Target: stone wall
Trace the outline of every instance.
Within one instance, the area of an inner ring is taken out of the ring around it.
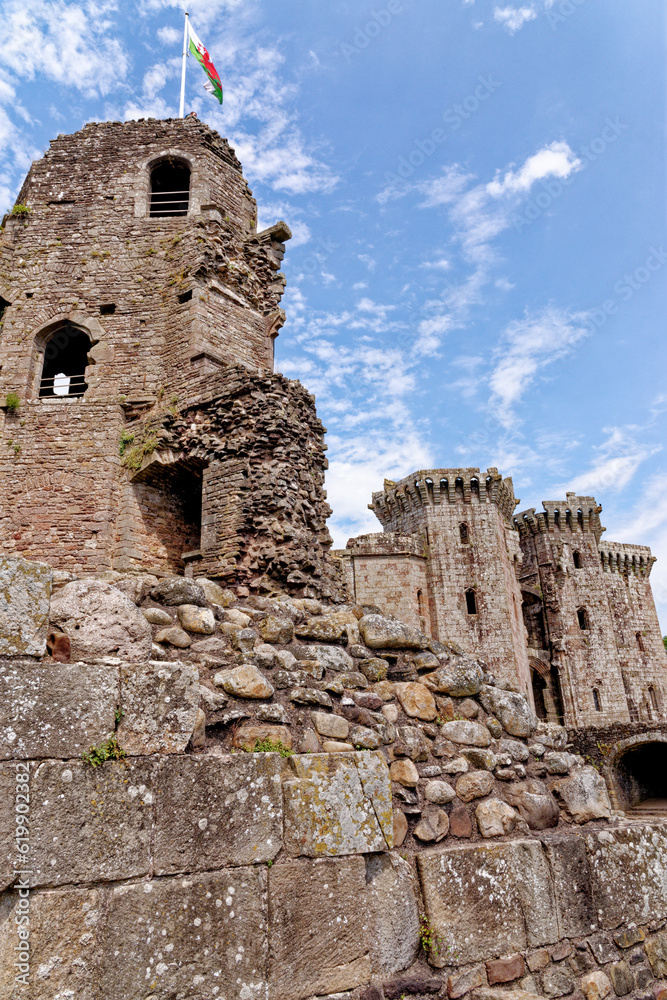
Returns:
[[[49,655],[24,655],[25,633],[7,636],[0,672],[0,994],[9,998],[118,1000],[231,998],[373,1000],[413,997],[527,1000],[532,997],[658,997],[667,973],[667,835],[663,823],[636,823],[611,810],[603,780],[559,726],[538,724],[524,697],[499,686],[477,661],[374,609],[299,599],[240,598],[209,580],[114,573],[110,582],[85,579],[59,586],[50,603]],[[36,632],[43,630],[49,571],[19,562],[5,571],[10,599]],[[29,926],[28,986],[15,978],[23,962],[13,964]]]

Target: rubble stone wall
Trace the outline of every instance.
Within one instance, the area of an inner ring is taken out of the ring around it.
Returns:
[[[659,996],[667,977],[667,829],[662,822],[634,822],[611,808],[604,781],[559,726],[538,724],[524,696],[508,690],[463,651],[435,642],[414,627],[360,606],[299,599],[240,598],[207,579],[111,573],[106,581],[85,579],[59,585],[50,601],[48,655],[23,655],[24,635],[8,636],[0,678],[0,994],[9,999],[61,1000],[68,995],[94,1000],[209,1000],[213,997],[277,1000],[393,1000],[402,997],[504,1000]],[[5,570],[8,595],[40,632],[51,579],[47,569],[20,562]],[[21,929],[29,919],[29,962],[21,962]],[[102,760],[110,740],[121,758]]]

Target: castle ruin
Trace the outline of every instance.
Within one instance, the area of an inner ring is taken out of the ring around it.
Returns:
[[[374,493],[370,507],[383,525],[384,532],[352,538],[338,556],[344,560],[349,588],[358,601],[380,604],[441,640],[453,640],[483,658],[500,678],[518,684],[541,718],[575,727],[664,720],[667,703],[667,662],[649,580],[654,559],[648,547],[603,541],[599,507],[594,498],[568,494],[564,500],[545,502],[543,512],[532,509],[517,513],[512,481],[494,469],[460,468],[418,471],[397,483],[385,481],[384,490]]]

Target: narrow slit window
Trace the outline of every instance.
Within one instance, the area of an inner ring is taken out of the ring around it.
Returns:
[[[474,589],[468,589],[465,593],[467,615],[477,615],[477,603],[476,594]]]
[[[637,645],[640,651],[644,652],[644,644],[641,632],[636,632],[635,636]]]
[[[602,709],[600,695],[599,691],[596,687],[592,692],[593,696],[593,700],[596,711],[600,712]]]
[[[190,179],[190,170],[186,163],[172,160],[162,160],[153,169],[151,173],[150,217],[175,217],[187,215],[189,207]]]
[[[573,563],[575,568],[580,569],[582,565],[581,556],[580,551],[573,551]]]
[[[583,608],[579,608],[577,612],[577,617],[580,630],[589,630],[589,623],[587,611]]]
[[[466,544],[469,542],[469,529],[467,523],[461,523],[459,527],[460,539],[461,543]]]
[[[39,393],[40,398],[52,397],[81,397],[88,387],[85,378],[85,373],[88,362],[88,355],[91,345],[88,337],[83,331],[67,324],[57,330],[45,345],[43,367]]]
[[[659,707],[657,698],[655,690],[653,686],[650,686],[648,690],[652,708],[657,714],[659,711]]]

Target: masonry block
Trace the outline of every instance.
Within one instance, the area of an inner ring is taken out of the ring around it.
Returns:
[[[52,581],[52,571],[49,566],[17,557],[0,556],[0,656],[44,656],[46,649],[47,627]]]

